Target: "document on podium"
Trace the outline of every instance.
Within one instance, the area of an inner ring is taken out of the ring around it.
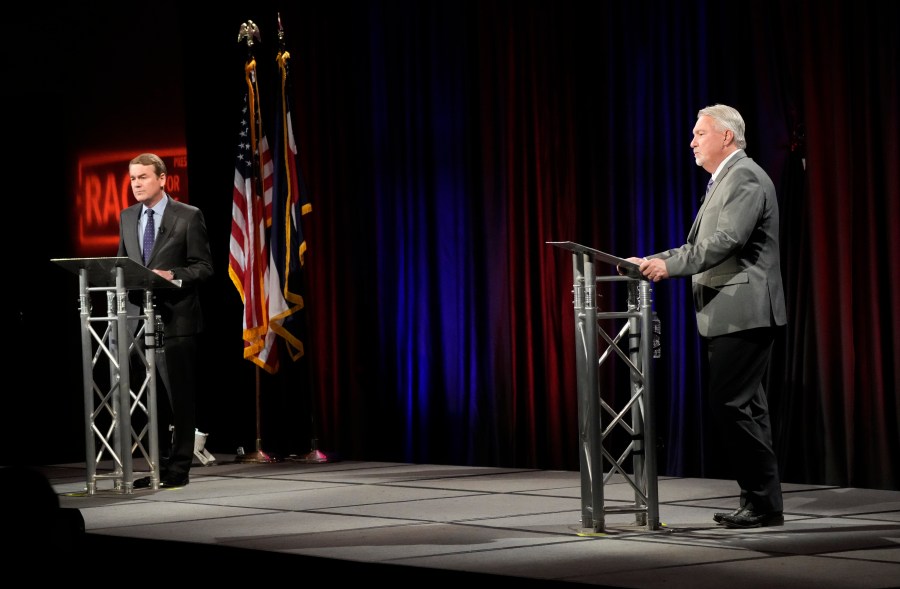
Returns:
[[[577,253],[588,254],[594,258],[608,263],[618,267],[627,276],[634,278],[642,278],[638,265],[623,258],[618,257],[596,249],[569,241],[562,241],[558,242],[545,242],[551,245]]]

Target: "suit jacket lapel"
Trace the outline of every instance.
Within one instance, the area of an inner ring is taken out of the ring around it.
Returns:
[[[707,206],[713,197],[713,195],[721,180],[717,179],[710,188],[709,192],[705,195],[700,207],[696,215],[693,223],[688,235],[687,241],[692,244],[695,242],[696,236],[699,229],[700,221]],[[724,176],[724,173],[720,176]]]
[[[140,253],[140,245],[138,240],[139,226],[138,222],[141,209],[140,204],[127,209],[123,213],[122,222],[125,226],[124,234],[126,255],[136,251],[136,256],[129,255],[130,258],[139,263],[143,264]]]
[[[693,224],[689,232],[687,240],[689,243],[693,244],[697,234],[702,216],[709,203],[713,198],[715,192],[721,182],[727,175],[731,168],[739,161],[745,157],[743,150],[737,150],[740,152],[732,158],[730,162],[721,172],[710,188],[709,193],[704,198],[698,211]]]

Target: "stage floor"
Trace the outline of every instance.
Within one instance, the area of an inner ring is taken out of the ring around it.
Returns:
[[[289,572],[293,582],[364,581],[402,583],[475,581],[519,587],[571,583],[620,588],[886,588],[900,585],[900,492],[784,483],[785,526],[747,530],[726,529],[712,522],[713,512],[734,509],[738,490],[733,480],[660,477],[659,486],[660,530],[637,525],[635,514],[607,514],[600,533],[582,527],[581,478],[579,472],[351,461],[239,463],[231,456],[217,456],[215,465],[193,467],[190,484],[182,488],[118,493],[103,479],[94,495],[87,495],[84,464],[42,467],[63,508],[79,510],[85,524],[84,542],[76,550],[88,576],[94,571],[114,574],[121,562],[129,562],[129,575],[155,576],[161,558],[175,557],[185,569],[177,581],[231,580],[240,584],[242,569],[261,569],[274,580]],[[633,489],[618,478],[603,486],[607,507],[632,503]]]

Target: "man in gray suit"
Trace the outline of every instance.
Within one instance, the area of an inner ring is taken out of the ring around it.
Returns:
[[[776,327],[787,323],[780,265],[779,238],[779,214],[774,185],[764,170],[745,154],[745,124],[738,110],[719,104],[699,110],[691,144],[696,164],[711,174],[707,191],[684,245],[642,259],[634,258],[643,276],[654,282],[671,277],[692,276],[692,288],[698,328],[708,364],[708,400],[727,443],[733,471],[741,490],[740,506],[731,513],[715,513],[714,520],[729,527],[744,528],[784,524],[781,485],[773,444],[766,394],[762,384],[767,370]]]
[[[204,216],[198,208],[172,199],[165,191],[167,169],[162,159],[154,153],[144,153],[129,162],[130,183],[137,203],[123,210],[120,217],[120,239],[118,253],[144,265],[167,280],[180,282],[180,288],[158,289],[154,291],[156,310],[164,324],[165,367],[158,367],[170,404],[157,402],[157,407],[169,418],[158,423],[163,430],[160,440],[168,446],[162,449],[168,454],[160,460],[160,486],[164,488],[183,486],[189,483],[189,471],[192,464],[195,436],[195,403],[197,386],[198,348],[197,339],[203,328],[203,318],[198,288],[214,274]],[[134,481],[134,489],[147,488],[152,484],[149,476]],[[174,429],[170,445],[165,429],[171,423]]]

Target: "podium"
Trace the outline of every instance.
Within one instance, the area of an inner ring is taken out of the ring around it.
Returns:
[[[614,513],[635,513],[635,523],[651,530],[659,530],[657,468],[654,416],[653,380],[651,358],[658,357],[659,324],[653,313],[650,282],[639,273],[637,265],[624,259],[574,242],[546,242],[572,253],[575,332],[582,511],[582,526],[586,532],[604,532],[606,515]],[[603,396],[600,385],[600,369],[618,360],[628,368],[630,389],[627,401],[617,410]],[[627,311],[601,311],[597,307],[597,287],[600,282],[626,283],[627,291]],[[604,504],[604,486],[617,474],[634,490],[634,502],[628,505],[610,506]],[[599,262],[622,268],[624,275],[598,276],[595,267]],[[627,442],[617,455],[613,455],[613,435],[623,433]],[[600,320],[620,321],[623,325],[616,333],[608,330]],[[604,424],[607,414],[611,420]]]
[[[153,289],[180,288],[180,282],[166,280],[145,267],[126,257],[51,259],[51,261],[76,274],[79,280],[79,306],[81,330],[87,483],[87,494],[97,493],[99,480],[111,479],[114,492],[133,494],[135,452],[146,461],[154,490],[159,488],[159,449],[157,411],[157,364],[164,361],[163,322],[155,313],[153,303]],[[92,317],[94,293],[106,293],[106,312]],[[128,303],[128,291],[143,290],[142,307]],[[107,474],[97,473],[98,462],[109,459],[113,461],[113,471]],[[145,372],[142,378],[136,373],[132,379],[132,367]]]

